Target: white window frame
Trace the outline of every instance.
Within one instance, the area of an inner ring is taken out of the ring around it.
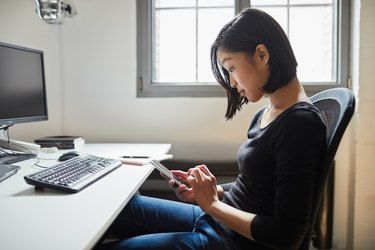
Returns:
[[[152,21],[153,16],[152,9],[152,0],[137,0],[137,92],[137,97],[222,97],[227,96],[223,88],[219,84],[207,85],[175,83],[169,83],[165,84],[152,82]],[[311,95],[323,90],[336,87],[348,87],[349,77],[350,47],[350,1],[344,0],[335,0],[334,3],[337,7],[334,15],[338,22],[337,29],[337,36],[335,37],[337,44],[337,56],[334,55],[337,61],[337,73],[336,82],[313,83],[307,82],[302,82],[308,94]],[[251,1],[239,0],[235,0],[235,6],[236,14],[244,8],[249,7]]]

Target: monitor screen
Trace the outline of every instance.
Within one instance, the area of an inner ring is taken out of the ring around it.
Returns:
[[[46,96],[46,91],[44,69],[44,60],[43,51],[23,47],[0,42],[0,127],[5,127],[17,123],[22,123],[35,121],[48,120]]]

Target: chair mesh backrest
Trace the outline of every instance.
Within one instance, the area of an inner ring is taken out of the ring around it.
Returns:
[[[306,236],[299,249],[309,249],[310,241],[317,214],[322,197],[324,187],[340,142],[354,112],[355,104],[355,100],[352,91],[346,88],[335,88],[333,89],[325,90],[311,97],[311,100],[315,106],[319,109],[326,124],[327,128],[327,150],[323,159],[318,177],[315,193],[310,223],[307,235]]]
[[[326,133],[327,138],[327,142],[329,145],[331,140],[335,129],[338,122],[341,109],[340,110],[340,105],[336,100],[332,99],[326,99],[328,100],[323,100],[317,101],[317,102],[313,104],[319,109],[326,124],[327,128],[327,135]]]

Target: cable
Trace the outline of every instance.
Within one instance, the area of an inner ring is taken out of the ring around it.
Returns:
[[[48,161],[47,160],[55,161],[58,159],[54,158],[43,158],[37,157],[37,158],[38,161],[32,165],[35,165],[36,167],[43,168],[47,168],[51,167],[51,165],[45,166],[37,164],[41,161],[40,160]]]
[[[14,151],[16,150],[12,147],[12,143],[10,140],[10,136],[9,127],[10,127],[14,124],[9,125],[9,126],[2,128],[6,133],[6,137],[8,144],[8,148],[10,152],[1,148],[0,147],[0,152],[4,153],[3,154],[3,156],[8,155],[18,157],[16,156],[26,155],[30,155],[35,156],[35,157],[37,161],[32,165],[37,165],[35,166],[46,168],[37,164],[41,161],[40,160],[36,153],[35,155],[29,148],[17,144],[17,146],[25,151],[25,153],[18,153]],[[0,158],[1,160],[1,156],[0,154]]]
[[[14,125],[13,123],[9,123],[11,124],[0,125],[0,130],[6,130],[10,127]]]
[[[12,156],[22,155],[22,153],[16,153],[12,147],[12,143],[10,140],[10,136],[9,127],[10,127],[14,124],[8,124],[8,125],[1,127],[0,126],[0,130],[4,130],[6,133],[6,138],[8,142],[10,153],[0,147],[0,152],[2,152],[7,155],[14,155]],[[34,155],[36,156],[36,161],[33,165],[40,168],[47,168],[51,166],[47,166],[39,165],[40,160],[51,160],[56,161],[56,159],[52,159],[42,158],[38,157],[37,154],[34,154],[31,150],[26,147],[20,146],[22,145],[16,145],[19,147],[25,150],[27,155],[28,154]],[[1,155],[0,157],[1,159]]]
[[[13,155],[21,155],[21,154],[13,152],[16,150],[12,148],[12,142],[10,140],[10,133],[8,128],[5,129],[5,130],[7,134],[7,138],[6,138],[8,141],[9,148]],[[25,150],[25,152],[32,155],[37,155],[35,154],[29,149],[28,148],[21,145],[17,145],[17,147],[19,147]]]

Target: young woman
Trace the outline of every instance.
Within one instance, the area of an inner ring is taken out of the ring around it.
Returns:
[[[133,197],[110,229],[122,240],[101,246],[106,249],[274,249],[297,249],[307,230],[318,167],[326,147],[325,134],[326,129],[318,110],[312,105],[296,75],[297,63],[288,39],[279,24],[267,14],[259,10],[249,8],[243,11],[223,27],[212,46],[211,55],[212,69],[217,80],[226,90],[228,101],[226,118],[231,119],[247,102],[256,102],[266,95],[270,103],[254,115],[247,133],[248,137],[238,151],[238,163],[240,174],[234,183],[218,186],[215,178],[204,164],[185,171],[171,171],[186,182],[189,186],[181,185],[175,188],[175,193],[182,202],[176,202],[137,195]],[[168,184],[173,188],[175,184],[172,179]]]

